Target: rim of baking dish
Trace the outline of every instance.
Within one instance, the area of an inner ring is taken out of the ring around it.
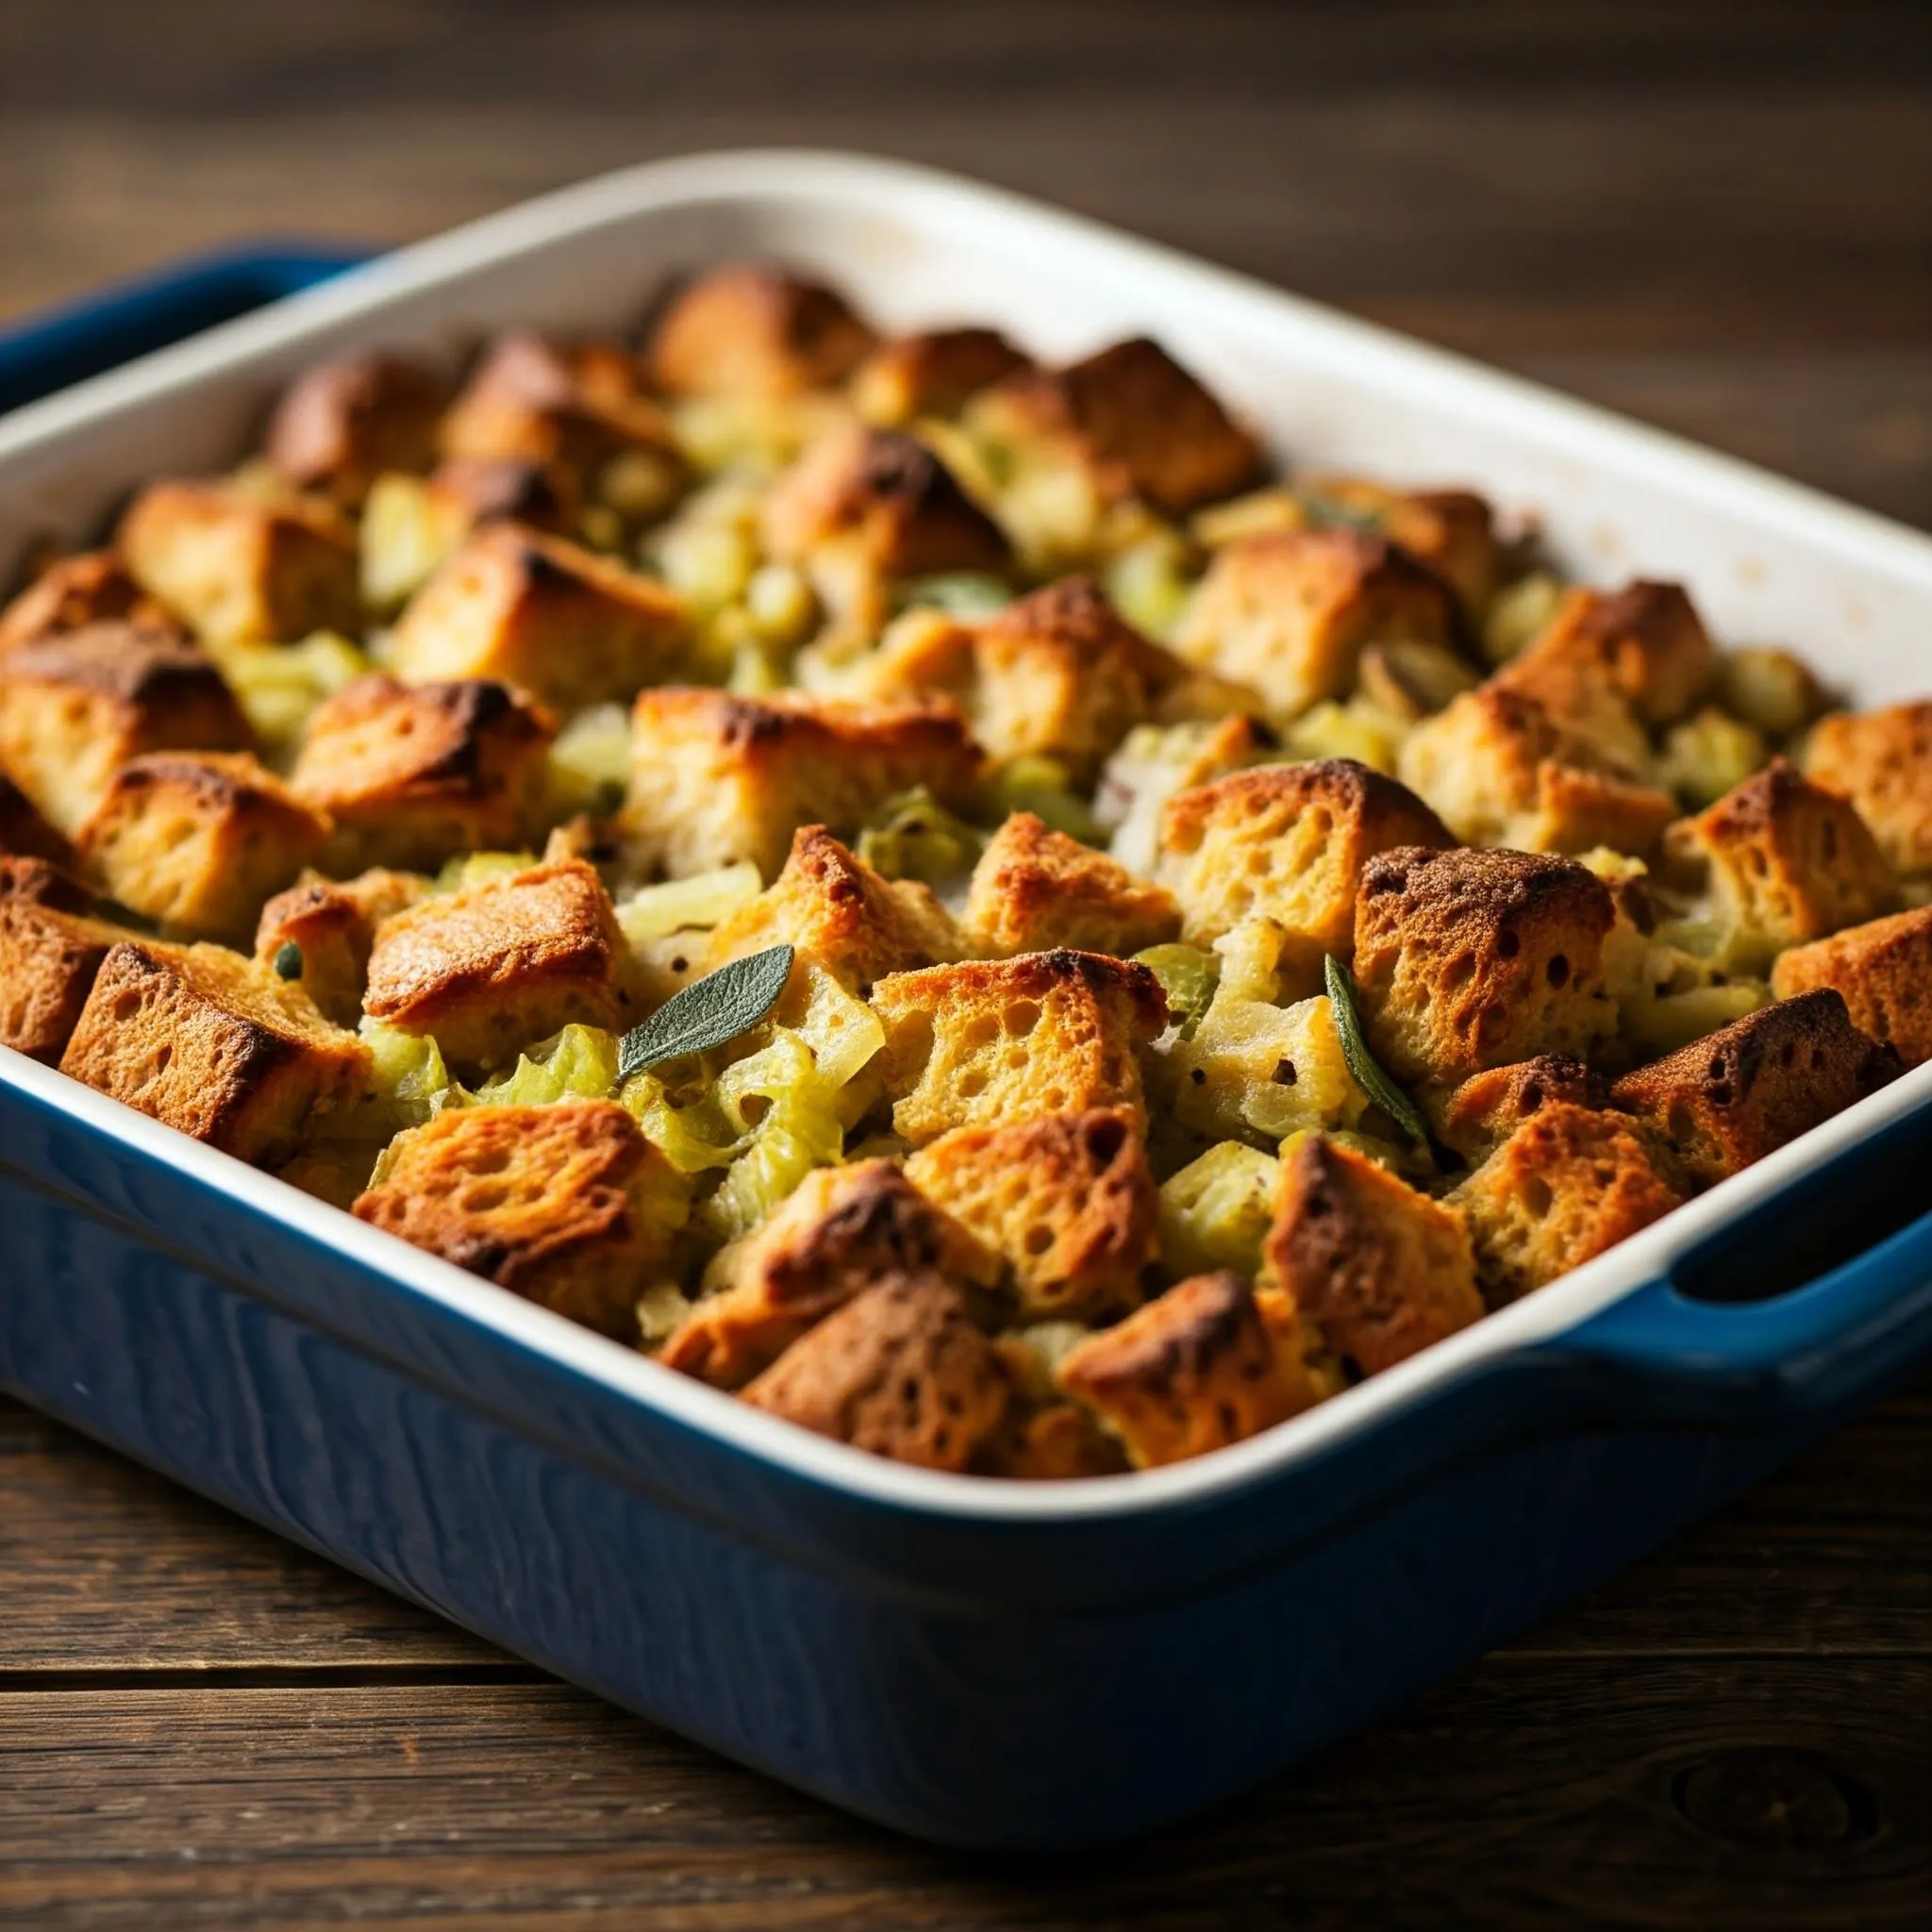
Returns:
[[[1932,539],[1881,515],[1596,407],[1025,196],[917,165],[830,150],[737,150],[643,163],[553,192],[374,259],[329,281],[25,406],[0,422],[0,463],[25,455],[166,392],[229,375],[331,328],[558,239],[663,208],[745,198],[824,200],[827,195],[921,204],[950,220],[1000,224],[1043,256],[1079,247],[1195,287],[1203,296],[1325,341],[1397,400],[1405,392],[1435,400],[1451,385],[1496,418],[1572,440],[1579,456],[1608,443],[1627,475],[1697,486],[1772,532],[1828,525],[1845,560],[1921,579],[1932,604]],[[1040,1524],[1188,1508],[1251,1486],[1392,1416],[1428,1389],[1558,1340],[1605,1307],[1665,1274],[1681,1255],[1810,1172],[1932,1101],[1932,1063],[1917,1069],[1545,1288],[1269,1431],[1189,1462],[1113,1476],[1034,1483],[940,1473],[888,1461],[796,1427],[521,1298],[3,1047],[0,1080],[517,1345],[788,1473],[887,1507],[967,1520]]]

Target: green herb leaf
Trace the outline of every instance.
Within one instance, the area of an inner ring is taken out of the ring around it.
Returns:
[[[620,1046],[618,1072],[619,1084],[649,1067],[708,1050],[732,1041],[765,1019],[785,989],[793,960],[793,947],[782,944],[731,962],[679,991],[649,1018],[625,1035]]]
[[[273,968],[276,974],[285,981],[292,981],[300,978],[304,970],[304,958],[300,946],[291,941],[282,942],[273,957]]]
[[[1428,1145],[1426,1126],[1412,1101],[1375,1061],[1366,1042],[1358,1009],[1354,983],[1348,966],[1331,954],[1324,960],[1325,988],[1333,1007],[1338,1036],[1350,1072],[1359,1088],[1419,1144]]]

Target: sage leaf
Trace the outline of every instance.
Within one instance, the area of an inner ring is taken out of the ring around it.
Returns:
[[[1352,1076],[1366,1094],[1419,1144],[1428,1145],[1427,1128],[1412,1101],[1377,1063],[1368,1047],[1361,1023],[1355,988],[1349,967],[1331,954],[1324,960],[1324,984],[1333,1008],[1338,1036]]]
[[[762,1021],[775,1005],[790,977],[794,948],[783,944],[734,960],[679,991],[647,1019],[625,1034],[620,1043],[618,1083],[650,1067],[725,1044]]]

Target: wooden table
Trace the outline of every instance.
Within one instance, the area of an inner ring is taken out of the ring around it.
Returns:
[[[31,1925],[570,1924],[629,1926],[1421,1924],[1924,1925],[1932,1922],[1932,1381],[1922,1379],[1749,1497],[1568,1614],[1369,1732],[1203,1823],[1108,1859],[1021,1868],[941,1855],[867,1829],[566,1689],[16,1407],[0,1404],[0,1922]],[[1920,524],[1932,525],[1932,20],[1913,8],[1667,5],[1311,10],[1224,4],[770,8],[725,0],[689,9],[338,0],[326,9],[10,0],[0,13],[0,314],[192,246],[264,229],[402,239],[601,167],[705,145],[807,142],[898,151],[1045,193],[1734,449]]]

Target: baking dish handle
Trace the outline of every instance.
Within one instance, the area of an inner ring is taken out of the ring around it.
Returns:
[[[341,243],[264,241],[188,258],[88,294],[75,302],[39,311],[0,331],[0,414],[308,287],[370,259],[373,251]]]
[[[1875,1391],[1932,1343],[1932,1207],[1907,1221],[1866,1248],[1787,1290],[1759,1299],[1715,1298],[1693,1291],[1726,1259],[1724,1244],[1694,1253],[1667,1274],[1601,1312],[1564,1338],[1562,1350],[1641,1386],[1646,1402],[1690,1423],[1731,1423],[1824,1414]],[[1782,1219],[1755,1231],[1754,1246],[1774,1238],[1776,1224],[1796,1241],[1796,1231]],[[1907,1209],[1927,1199],[1923,1178],[1907,1199]]]

